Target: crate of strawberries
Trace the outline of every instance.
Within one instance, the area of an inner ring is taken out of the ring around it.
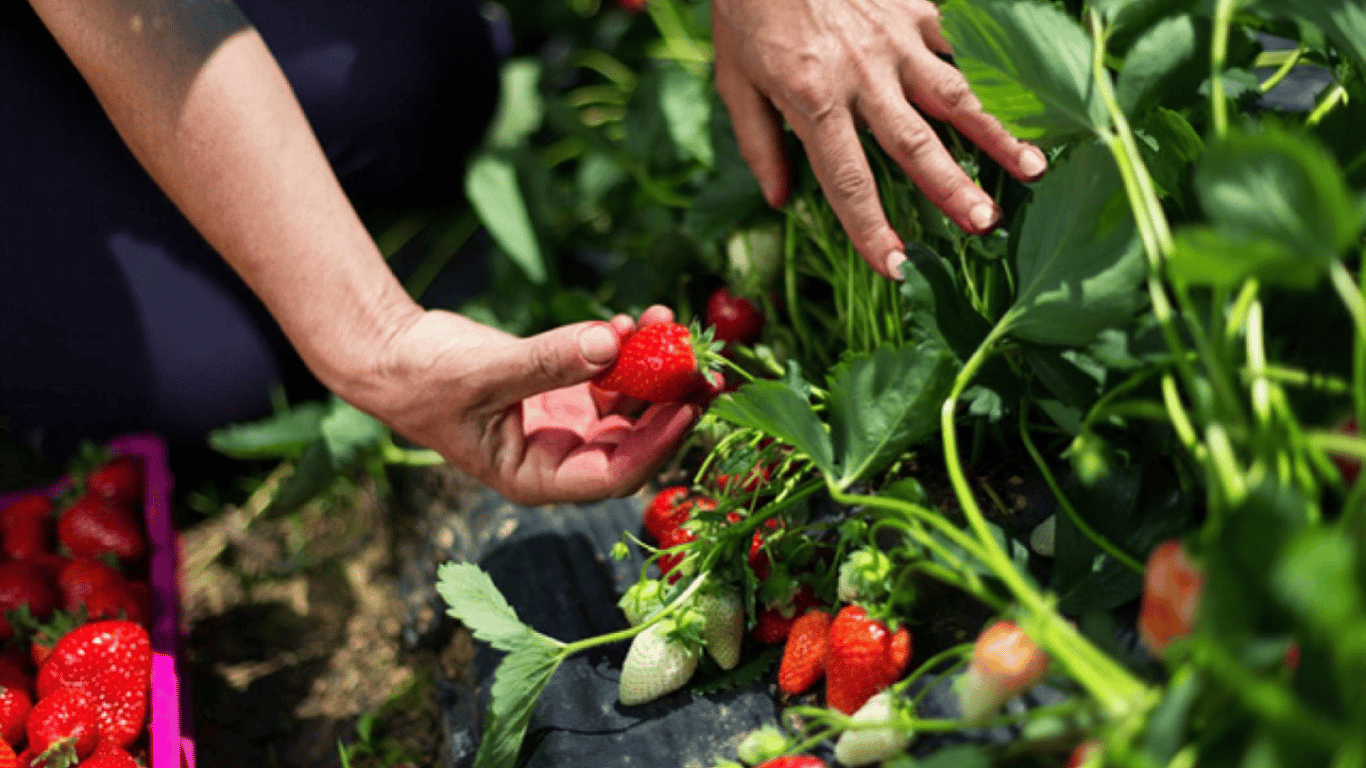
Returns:
[[[194,767],[193,743],[180,732],[180,705],[177,556],[170,512],[171,479],[164,442],[152,434],[120,436],[73,459],[71,473],[53,485],[0,495],[0,737],[0,766],[113,768],[149,765],[153,768]]]

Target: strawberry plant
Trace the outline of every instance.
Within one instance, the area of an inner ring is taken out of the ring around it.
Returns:
[[[1366,441],[1345,425],[1366,416],[1366,275],[1362,260],[1366,158],[1357,139],[1366,103],[1366,13],[1356,1],[949,0],[941,5],[943,30],[978,99],[1014,133],[1047,149],[1052,170],[1030,186],[1009,180],[948,128],[944,140],[1006,213],[1003,227],[984,237],[959,232],[869,143],[885,206],[909,247],[901,284],[884,281],[859,259],[809,178],[784,212],[778,286],[783,303],[752,355],[769,373],[716,398],[699,429],[696,488],[747,450],[774,468],[763,489],[730,482],[650,557],[673,568],[627,630],[565,644],[524,628],[474,565],[446,566],[439,584],[454,616],[507,656],[496,675],[478,765],[512,765],[539,692],[566,654],[648,634],[699,648],[694,599],[712,586],[737,591],[749,629],[800,658],[811,639],[793,626],[812,614],[857,618],[869,648],[842,657],[834,619],[820,666],[826,690],[816,690],[812,663],[779,678],[784,729],[760,759],[797,760],[829,742],[845,766],[916,756],[966,766],[1030,755],[1047,764],[1114,765],[1360,765],[1366,752],[1366,702],[1354,687],[1366,664],[1366,486],[1342,467],[1366,457]],[[1056,512],[1051,546],[1032,554],[994,469],[1036,477]],[[981,643],[924,642],[931,587],[973,608]],[[1327,79],[1308,111],[1279,110],[1263,98],[1300,68],[1313,68]],[[920,736],[1015,725],[1018,744],[957,746],[927,757]],[[976,697],[947,717],[923,717],[918,704],[937,679]],[[1048,707],[1002,708],[1005,699],[1039,683],[1062,695]],[[875,670],[846,690],[832,675],[851,667]],[[769,568],[762,576],[750,564],[756,532]],[[659,2],[650,14],[673,13],[687,4]],[[1284,51],[1267,46],[1268,33],[1290,42]]]

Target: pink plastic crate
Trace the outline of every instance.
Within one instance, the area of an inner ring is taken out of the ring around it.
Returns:
[[[187,727],[182,727],[182,715],[189,715],[181,709],[185,693],[178,664],[180,655],[179,606],[179,551],[171,514],[172,475],[169,469],[165,441],[155,434],[130,434],[110,440],[106,445],[111,452],[141,457],[145,466],[145,519],[151,549],[149,580],[153,595],[153,614],[150,635],[153,656],[149,724],[151,768],[195,768],[194,740]],[[21,496],[37,492],[53,495],[65,489],[70,481],[64,480],[51,486],[0,495],[0,508]]]

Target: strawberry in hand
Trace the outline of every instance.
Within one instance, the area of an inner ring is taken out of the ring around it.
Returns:
[[[612,365],[593,379],[593,384],[601,390],[618,393],[647,402],[678,402],[708,388],[713,372],[719,365],[719,344],[714,341],[710,332],[699,334],[676,322],[660,322],[642,325],[622,338],[618,356]]]

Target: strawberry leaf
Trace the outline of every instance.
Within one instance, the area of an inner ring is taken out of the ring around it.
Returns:
[[[448,604],[448,614],[462,622],[477,639],[487,642],[495,648],[509,652],[535,644],[544,649],[556,649],[553,642],[523,623],[487,574],[474,564],[447,562],[438,569],[437,591]]]
[[[836,473],[833,449],[830,438],[806,397],[789,383],[771,380],[762,380],[746,384],[736,391],[719,397],[713,404],[710,411],[715,417],[740,427],[756,429],[787,443],[808,456],[827,477],[833,479]]]
[[[878,349],[874,353],[851,358],[837,367],[831,375],[828,400],[830,433],[839,470],[836,486],[844,488],[884,468],[908,448],[934,433],[938,426],[939,408],[948,395],[959,366],[951,353],[938,343],[927,342],[911,347]]]
[[[310,401],[293,406],[283,412],[262,420],[229,425],[210,432],[208,438],[210,447],[233,458],[244,459],[287,458],[297,456],[322,435],[321,425],[329,410],[322,402]]]
[[[486,715],[474,768],[510,768],[515,762],[536,703],[563,658],[554,646],[546,644],[544,636],[528,631],[522,639],[508,644],[509,654],[504,658],[495,672],[491,692],[491,703]]]

